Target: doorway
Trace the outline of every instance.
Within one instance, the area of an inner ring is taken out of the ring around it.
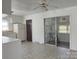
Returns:
[[[27,37],[27,41],[32,41],[32,20],[26,20],[26,29]]]
[[[69,16],[59,16],[61,17],[57,17],[45,18],[44,21],[44,34],[45,38],[44,42],[47,44],[50,44],[55,45],[60,47],[69,48],[70,48],[70,44],[69,46],[70,42],[70,23]]]

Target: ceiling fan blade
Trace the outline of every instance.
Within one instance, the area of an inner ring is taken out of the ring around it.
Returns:
[[[35,10],[39,8],[43,10],[47,10],[46,11],[48,10],[47,6],[48,8],[47,0],[40,0],[43,2],[39,3],[40,4],[36,7],[32,9]]]
[[[39,6],[36,7],[32,9],[35,10],[41,7]]]
[[[47,6],[45,10],[48,11],[48,10]]]
[[[45,11],[48,11],[48,7],[46,5],[45,7]]]
[[[41,0],[41,3],[47,3],[47,0]]]
[[[54,5],[52,6],[55,8],[60,8]]]
[[[53,4],[54,5],[50,5],[50,3],[48,7],[59,8],[59,7]]]
[[[45,6],[40,8],[43,10],[48,11],[48,8]]]

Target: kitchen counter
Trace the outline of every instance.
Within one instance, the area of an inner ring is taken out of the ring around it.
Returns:
[[[2,37],[2,44],[4,44],[15,41],[18,41],[19,39],[12,38],[6,37]]]

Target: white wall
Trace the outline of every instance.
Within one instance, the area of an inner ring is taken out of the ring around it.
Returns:
[[[12,16],[12,23],[18,23],[23,24],[24,20],[24,17],[23,16],[13,15]]]
[[[32,38],[33,42],[45,43],[44,42],[44,20],[42,19],[51,17],[64,16],[69,15],[70,17],[70,24],[71,28],[70,35],[70,49],[77,50],[77,24],[76,26],[77,20],[77,10],[76,6],[73,7],[71,7],[62,9],[54,10],[42,13],[30,15],[29,16],[25,16],[25,20],[28,19],[26,20],[32,19]]]
[[[42,15],[38,14],[33,16],[30,16],[30,18],[27,18],[26,16],[25,20],[27,19],[28,20],[28,19],[32,19],[32,40],[33,42],[44,43],[44,26],[43,26],[44,25],[44,21],[43,21]],[[26,21],[25,21],[26,22]]]

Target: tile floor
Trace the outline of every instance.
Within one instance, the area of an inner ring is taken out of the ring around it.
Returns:
[[[70,48],[68,47],[70,46],[68,42],[64,42],[58,41],[57,44],[57,46],[66,48]],[[55,45],[55,41],[50,41],[48,42],[46,43],[48,44]]]
[[[22,45],[22,50],[23,48],[22,53],[23,58],[21,59],[77,59],[77,55],[76,51],[72,51],[66,48],[58,47],[57,47],[53,45],[45,44],[41,44],[29,42],[23,42]]]

